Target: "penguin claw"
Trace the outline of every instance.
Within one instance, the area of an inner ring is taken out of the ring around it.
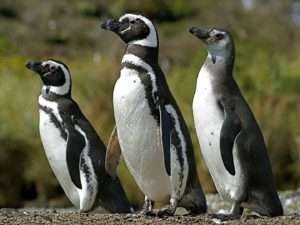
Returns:
[[[176,207],[170,205],[169,207],[159,209],[156,214],[158,217],[173,216],[175,214],[176,208]]]
[[[145,216],[156,216],[156,215],[151,208],[147,207],[143,207],[143,209],[139,211],[139,214]]]
[[[153,217],[157,215],[151,210],[144,209],[140,211],[139,214],[146,216],[150,216]]]
[[[138,213],[145,216],[155,216],[155,214],[152,209],[153,203],[154,202],[146,198],[142,210]]]

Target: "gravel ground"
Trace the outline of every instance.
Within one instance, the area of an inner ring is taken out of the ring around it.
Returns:
[[[246,211],[242,217],[238,219],[229,219],[224,217],[216,219],[211,213],[221,213],[230,208],[229,204],[223,201],[216,195],[207,195],[209,214],[192,217],[193,216],[179,216],[184,213],[184,209],[179,209],[177,212],[177,216],[162,218],[146,217],[134,214],[102,214],[93,212],[89,213],[79,213],[72,209],[35,209],[31,208],[21,209],[14,209],[4,208],[0,210],[0,224],[11,225],[21,224],[24,225],[30,224],[41,225],[48,224],[67,225],[80,224],[89,225],[104,224],[108,225],[129,224],[135,225],[150,224],[164,224],[168,225],[181,224],[232,224],[236,225],[241,224],[264,224],[268,225],[279,224],[285,224],[289,225],[300,224],[300,190],[294,191],[284,192],[280,194],[281,200],[283,204],[285,212],[285,216],[272,218],[261,217]]]
[[[134,225],[151,224],[164,224],[168,225],[181,224],[222,224],[220,223],[229,224],[260,224],[258,225],[267,224],[287,224],[289,225],[300,224],[300,216],[296,215],[292,215],[274,218],[261,218],[254,216],[244,216],[240,219],[221,222],[221,220],[213,219],[206,215],[194,217],[186,216],[177,216],[165,218],[156,218],[132,215],[106,214],[81,214],[73,212],[60,212],[38,211],[40,212],[28,213],[24,213],[2,214],[0,217],[1,224],[9,224],[13,225],[18,224],[31,224],[40,225],[53,224],[62,225],[60,224],[69,225],[80,224],[89,225],[102,224],[109,225],[130,224]]]

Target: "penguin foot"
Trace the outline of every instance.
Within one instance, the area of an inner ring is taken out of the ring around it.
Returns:
[[[241,216],[243,213],[244,208],[242,207],[241,207],[240,203],[235,202],[232,206],[231,211],[230,209],[230,214],[234,216]]]
[[[145,200],[142,210],[138,213],[143,215],[146,216],[155,216],[155,213],[153,211],[153,206],[154,202],[146,197],[145,196]]]
[[[175,213],[177,206],[177,202],[176,200],[171,198],[170,203],[171,204],[167,207],[159,209],[156,214],[158,217],[171,216],[173,216]]]
[[[149,210],[143,209],[138,213],[145,216],[149,216],[153,217],[156,216],[156,213],[151,210]]]
[[[157,211],[156,214],[158,217],[173,216],[175,214],[176,208],[177,207],[173,207],[169,206],[171,207],[162,208]]]
[[[243,208],[239,202],[234,202],[230,211],[227,214],[227,211],[225,212],[220,213],[216,214],[209,214],[209,217],[213,218],[213,220],[225,221],[234,220],[240,219],[243,213],[244,208]]]

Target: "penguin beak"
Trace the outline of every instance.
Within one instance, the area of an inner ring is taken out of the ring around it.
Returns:
[[[45,73],[46,71],[44,67],[43,67],[41,62],[28,62],[26,65],[27,68],[41,75]]]
[[[189,32],[195,36],[202,40],[205,40],[209,38],[210,37],[209,33],[210,35],[210,31],[205,29],[201,29],[196,27],[193,27],[189,29]]]
[[[121,25],[121,24],[118,20],[114,19],[108,19],[108,20],[101,24],[101,28],[107,30],[113,31],[114,32],[118,32]]]

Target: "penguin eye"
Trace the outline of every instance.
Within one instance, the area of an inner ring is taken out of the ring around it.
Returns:
[[[52,65],[49,66],[49,71],[52,72],[56,70],[56,67]]]
[[[131,19],[130,24],[135,24],[136,22],[136,20],[132,20]]]
[[[224,37],[224,35],[220,33],[219,33],[215,35],[216,39],[218,40],[222,40]]]

